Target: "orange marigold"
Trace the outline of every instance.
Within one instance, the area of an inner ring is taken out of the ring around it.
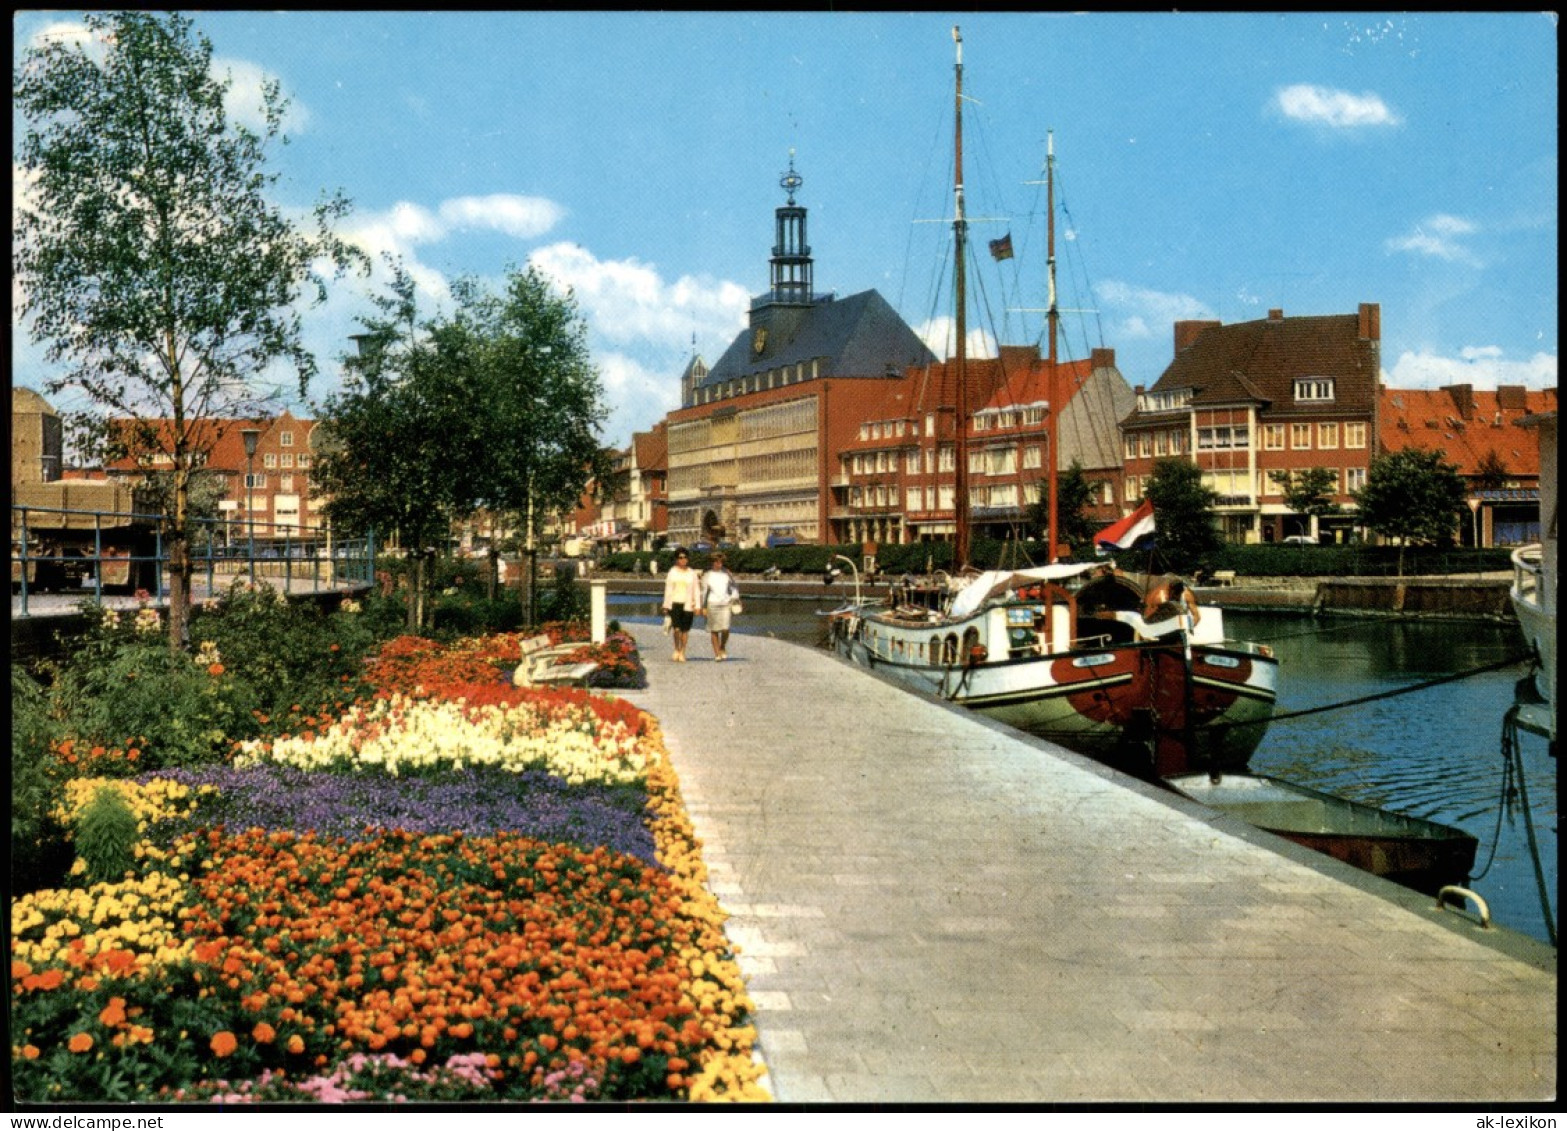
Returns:
[[[302,1038],[299,1034],[294,1034],[289,1037],[286,1045],[287,1051],[291,1054],[298,1055],[304,1051],[304,1042]]]
[[[23,1046],[21,1051],[23,1059],[32,1060],[37,1059],[40,1055],[40,1050],[34,1045],[29,1043]]]
[[[237,1039],[232,1032],[225,1030],[214,1034],[210,1041],[210,1046],[213,1052],[219,1057],[226,1057],[235,1051],[238,1045]]]
[[[275,1039],[276,1033],[274,1028],[268,1022],[262,1021],[256,1024],[251,1032],[255,1041],[262,1044],[269,1044]]]
[[[119,1025],[126,1020],[125,1001],[122,997],[111,997],[109,1003],[99,1012],[99,1019],[102,1024],[111,1028]]]
[[[67,1048],[74,1053],[85,1053],[93,1047],[94,1042],[92,1036],[84,1032],[80,1032],[73,1035],[70,1039]]]

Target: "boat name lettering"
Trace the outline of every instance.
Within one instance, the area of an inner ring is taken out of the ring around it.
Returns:
[[[1233,669],[1240,667],[1240,661],[1233,657],[1221,655],[1204,655],[1201,661],[1210,666]]]
[[[1105,653],[1076,658],[1072,662],[1073,667],[1080,668],[1089,668],[1114,663],[1115,657],[1111,654]]]

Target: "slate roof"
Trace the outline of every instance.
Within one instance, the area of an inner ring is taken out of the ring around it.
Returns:
[[[1192,388],[1192,406],[1257,402],[1275,416],[1322,416],[1321,404],[1295,405],[1293,382],[1298,377],[1329,377],[1336,380],[1333,414],[1370,414],[1375,403],[1378,369],[1378,341],[1360,337],[1360,314],[1279,317],[1229,325],[1214,325],[1202,330],[1188,347],[1179,352],[1149,392]],[[1125,423],[1136,423],[1144,414],[1135,413]]]
[[[819,299],[807,307],[757,311],[752,326],[737,336],[698,386],[705,387],[781,367],[823,359],[819,367],[820,377],[884,377],[890,366],[901,371],[904,367],[928,364],[936,359],[932,353],[878,292],[871,290],[846,297]],[[766,325],[770,332],[764,350],[758,355],[753,348],[753,326]],[[779,332],[793,321],[793,332]]]

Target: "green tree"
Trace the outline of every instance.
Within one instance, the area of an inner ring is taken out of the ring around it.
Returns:
[[[262,134],[230,120],[224,106],[229,83],[212,76],[212,46],[182,15],[123,11],[85,15],[91,45],[52,42],[27,50],[14,76],[14,104],[28,123],[16,161],[24,188],[14,210],[13,257],[30,334],[47,345],[48,360],[69,365],[64,375],[45,384],[51,394],[75,387],[112,415],[138,420],[164,420],[162,448],[172,461],[170,644],[176,651],[188,642],[191,564],[187,533],[190,479],[213,435],[204,419],[263,416],[267,397],[257,394],[252,381],[275,362],[293,367],[302,393],[316,365],[302,345],[297,301],[312,289],[318,302],[326,296],[318,262],[342,268],[360,257],[330,231],[350,207],[340,195],[316,206],[314,233],[302,232],[267,195],[278,174],[266,172],[266,145],[279,137],[286,102],[275,81],[264,88]]]
[[[416,317],[414,283],[397,265],[388,294],[375,300],[380,314],[364,320],[359,356],[348,360],[344,390],[328,400],[323,414],[322,443],[312,478],[312,490],[330,497],[327,512],[337,530],[393,532],[414,557],[410,629],[421,627],[429,549],[445,545],[453,523],[483,508],[517,514],[530,559],[528,593],[532,593],[535,538],[547,516],[575,506],[590,478],[612,472],[597,433],[605,414],[601,381],[589,358],[585,330],[570,295],[557,296],[537,271],[512,272],[503,295],[493,295],[471,280],[458,281],[454,313],[422,321]]]
[[[453,521],[464,513],[464,471],[472,461],[468,432],[478,402],[466,402],[447,378],[452,366],[441,361],[427,326],[423,335],[417,319],[414,281],[401,264],[394,264],[387,293],[373,298],[377,313],[361,319],[358,355],[346,358],[343,388],[325,400],[311,479],[312,494],[327,497],[326,512],[335,530],[346,533],[393,535],[411,561],[408,629],[418,631],[424,622],[429,550],[445,544]]]
[[[1483,490],[1495,490],[1505,487],[1510,477],[1510,473],[1505,463],[1494,448],[1488,450],[1479,462],[1474,480],[1474,487]]]
[[[1103,480],[1089,480],[1079,459],[1074,458],[1071,465],[1057,477],[1058,539],[1074,547],[1089,547],[1093,536],[1103,524],[1089,515],[1089,509],[1094,505],[1096,493],[1102,488]],[[1048,482],[1040,483],[1040,499],[1031,507],[1029,516],[1032,533],[1048,539]]]
[[[1284,505],[1293,512],[1317,518],[1338,514],[1343,509],[1334,499],[1338,489],[1338,472],[1333,468],[1313,467],[1297,472],[1282,470],[1269,472],[1269,478],[1282,489]]]
[[[1465,508],[1466,488],[1456,466],[1444,461],[1440,451],[1415,447],[1378,455],[1370,461],[1365,487],[1354,493],[1363,525],[1378,535],[1399,541],[1398,576],[1403,576],[1404,546],[1413,543],[1440,543],[1452,538],[1460,511]]]
[[[472,414],[465,504],[515,514],[523,533],[528,571],[525,614],[532,620],[538,532],[549,518],[575,509],[590,481],[613,477],[613,458],[598,436],[607,414],[602,380],[588,350],[586,328],[570,291],[560,295],[536,268],[509,271],[503,292],[491,294],[469,279],[456,286],[457,313],[434,328],[451,381],[485,411]]]
[[[1152,472],[1144,488],[1144,495],[1154,506],[1158,553],[1169,569],[1186,572],[1199,564],[1204,557],[1217,551],[1222,543],[1213,517],[1218,495],[1203,483],[1201,469],[1184,459],[1169,457],[1155,461]]]

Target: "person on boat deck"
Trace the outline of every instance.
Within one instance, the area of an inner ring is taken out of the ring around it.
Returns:
[[[1200,622],[1201,612],[1193,593],[1181,580],[1176,579],[1163,586],[1156,587],[1149,592],[1143,613],[1144,620],[1149,623],[1167,619],[1184,611],[1190,615],[1192,628]]]
[[[677,550],[674,563],[667,575],[661,610],[669,617],[673,643],[673,662],[686,662],[685,651],[695,612],[700,606],[700,579],[698,573],[689,567],[687,551]]]
[[[698,612],[704,612],[711,639],[715,663],[727,660],[727,644],[730,632],[731,603],[740,597],[732,576],[725,566],[723,553],[714,553],[709,570],[702,575],[699,595],[701,600]]]

